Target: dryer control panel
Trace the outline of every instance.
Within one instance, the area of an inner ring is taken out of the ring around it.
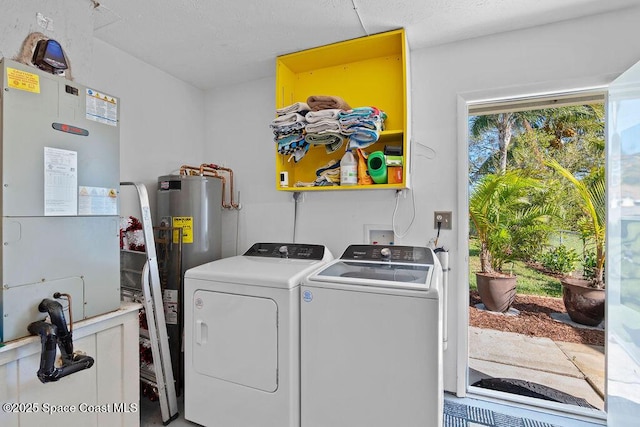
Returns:
[[[345,251],[340,259],[377,261],[388,261],[423,264],[434,264],[433,253],[430,249],[424,247],[404,246],[361,245],[350,245]]]
[[[286,258],[312,260],[323,260],[325,253],[325,247],[321,245],[285,243],[257,243],[244,253],[244,256],[252,256],[272,258]]]

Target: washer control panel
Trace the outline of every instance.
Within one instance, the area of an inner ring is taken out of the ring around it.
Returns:
[[[321,245],[286,243],[257,243],[244,253],[244,256],[253,256],[271,258],[288,258],[295,259],[322,260],[324,257],[325,251],[325,247]]]
[[[433,264],[433,252],[429,249],[425,247],[403,246],[362,245],[350,245],[345,251],[340,259],[359,260],[399,262],[422,264]]]

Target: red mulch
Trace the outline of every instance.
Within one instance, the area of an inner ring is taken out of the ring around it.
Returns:
[[[470,291],[469,321],[470,326],[495,330],[513,332],[534,337],[546,337],[555,341],[580,343],[600,346],[604,346],[604,330],[579,328],[551,319],[551,313],[565,313],[564,303],[561,298],[555,298],[517,294],[512,307],[520,311],[519,316],[509,316],[492,313],[475,308],[481,301],[477,291]]]

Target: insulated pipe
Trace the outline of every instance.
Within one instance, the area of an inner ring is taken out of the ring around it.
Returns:
[[[55,368],[56,350],[56,344],[59,344],[56,333],[58,328],[55,325],[39,320],[28,325],[28,330],[31,334],[40,336],[42,345],[40,367],[37,373],[39,380],[43,383],[58,381],[61,378],[79,371],[90,368],[94,364],[94,360],[91,356],[77,355],[65,360],[63,357],[63,365],[59,368]]]
[[[69,323],[69,331],[72,335],[73,330],[73,326],[72,305],[72,297],[70,294],[57,292],[52,295],[56,299],[64,298],[66,299],[68,303]]]
[[[33,335],[39,335],[42,343],[40,366],[37,375],[41,382],[45,383],[47,378],[51,377],[55,369],[56,349],[57,345],[56,326],[40,320],[28,325],[28,331]]]
[[[43,299],[39,305],[38,310],[43,313],[48,313],[52,324],[55,325],[57,338],[63,360],[63,361],[72,360],[73,358],[73,344],[72,335],[67,328],[67,326],[62,305],[57,301],[49,299]]]

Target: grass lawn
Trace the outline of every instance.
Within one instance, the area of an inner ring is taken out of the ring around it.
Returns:
[[[529,267],[517,260],[513,265],[513,273],[517,275],[517,292],[521,294],[532,295],[555,297],[562,297],[562,288],[559,279],[543,274]],[[480,270],[479,251],[479,245],[477,239],[470,239],[469,243],[470,247],[469,256],[469,285],[471,290],[477,290],[476,283],[475,272]],[[505,266],[507,270],[511,269],[511,264]]]

